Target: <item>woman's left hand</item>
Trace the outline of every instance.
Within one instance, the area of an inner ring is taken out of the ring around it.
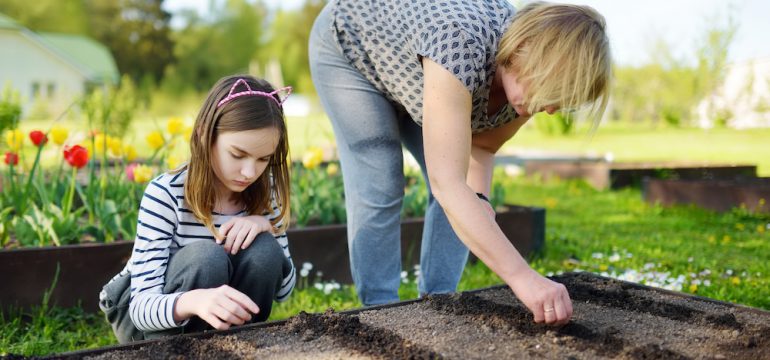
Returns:
[[[224,247],[225,251],[233,255],[237,254],[238,250],[246,249],[261,232],[273,232],[273,226],[266,217],[257,215],[242,217],[235,217],[223,224],[220,228],[221,237],[216,240],[218,244],[224,243]]]

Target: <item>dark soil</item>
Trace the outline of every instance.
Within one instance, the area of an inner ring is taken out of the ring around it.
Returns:
[[[459,294],[432,296],[419,301],[346,313],[300,314],[286,321],[244,328],[240,331],[178,337],[155,342],[63,355],[72,358],[119,359],[148,358],[195,359],[222,358],[292,359],[640,359],[770,359],[770,312],[662,291],[577,272],[553,278],[566,285],[573,300],[573,320],[565,326],[557,327],[535,324],[531,315],[506,286]]]

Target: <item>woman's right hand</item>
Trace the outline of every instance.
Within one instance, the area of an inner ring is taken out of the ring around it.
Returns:
[[[183,294],[178,298],[175,310],[175,320],[178,322],[190,317],[196,315],[205,321],[214,328],[218,330],[224,330],[229,328],[233,325],[241,325],[252,319],[253,314],[259,313],[259,308],[248,296],[233,288],[227,285],[223,285],[216,288],[191,290]]]
[[[509,285],[515,294],[534,315],[534,322],[539,323],[543,322],[553,325],[562,325],[568,323],[572,315],[573,310],[571,300],[565,286],[542,276],[532,269],[526,269],[524,273],[516,277]]]

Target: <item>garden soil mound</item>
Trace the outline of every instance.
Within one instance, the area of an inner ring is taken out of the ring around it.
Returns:
[[[144,344],[63,354],[64,358],[116,359],[157,358],[190,359],[231,358],[266,359],[728,359],[770,359],[770,312],[673,293],[613,280],[586,273],[572,273],[552,278],[567,287],[572,298],[574,311],[572,321],[561,328],[535,324],[531,315],[506,286],[449,295],[433,296],[420,300],[354,312],[314,314],[302,313],[285,321],[243,328],[239,331],[178,337]]]

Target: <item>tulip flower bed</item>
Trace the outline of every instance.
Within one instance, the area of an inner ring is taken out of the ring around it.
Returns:
[[[450,295],[434,296],[419,300],[340,313],[329,310],[322,314],[301,313],[285,321],[249,326],[222,332],[212,332],[66,354],[63,358],[110,359],[156,358],[216,358],[325,359],[422,358],[571,359],[770,359],[770,312],[614,280],[586,273],[569,273],[553,279],[566,285],[573,299],[574,312],[572,321],[565,326],[555,327],[534,323],[530,314],[507,287],[496,287]]]

